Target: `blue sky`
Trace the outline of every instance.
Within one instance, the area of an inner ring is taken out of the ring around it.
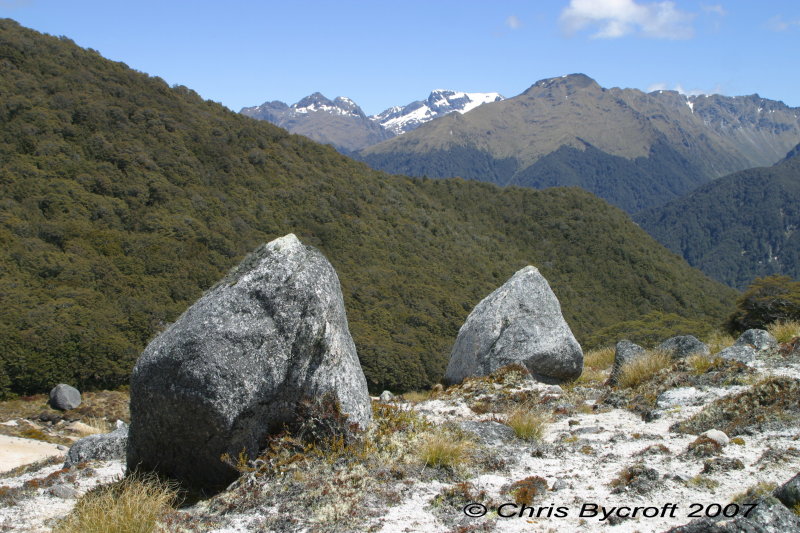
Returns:
[[[372,0],[253,2],[230,0],[225,2],[191,1],[0,0],[0,15],[42,32],[69,37],[82,46],[97,49],[102,55],[176,84],[184,85],[235,110],[274,99],[292,103],[313,92],[352,98],[369,114],[426,97],[431,90],[440,88],[478,92],[499,92],[508,97],[518,95],[539,79],[577,72],[588,74],[605,87],[663,88],[737,95],[756,94],[800,107],[800,69],[795,61],[800,44],[800,1],[707,0],[652,1],[648,0],[406,1]]]

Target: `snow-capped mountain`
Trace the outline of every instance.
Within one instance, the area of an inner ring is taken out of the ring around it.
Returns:
[[[500,101],[505,98],[498,93],[470,93],[445,90],[434,90],[426,100],[413,102],[405,106],[395,106],[369,118],[395,134],[399,135],[415,129],[424,123],[452,112],[465,113],[478,106],[487,103]]]
[[[404,106],[391,107],[379,114],[368,117],[358,105],[350,99],[341,96],[331,100],[316,92],[291,105],[278,101],[266,102],[258,106],[244,108],[239,112],[250,117],[271,122],[294,133],[305,135],[316,141],[332,145],[341,152],[349,154],[414,129],[424,123],[452,112],[465,113],[484,103],[495,102],[505,99],[498,93],[470,93],[445,90],[437,90],[432,92],[426,100],[416,101]]]
[[[340,151],[347,154],[390,138],[394,135],[367,117],[361,108],[350,99],[342,96],[330,100],[317,91],[290,106],[280,101],[267,102],[258,106],[243,108],[240,112],[245,115],[270,122],[297,134],[304,135],[318,142],[330,144]]]

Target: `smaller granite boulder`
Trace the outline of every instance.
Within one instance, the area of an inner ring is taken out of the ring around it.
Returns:
[[[462,430],[475,436],[482,444],[490,446],[493,445],[501,445],[514,439],[516,435],[513,429],[507,425],[493,421],[462,421],[459,426]]]
[[[394,401],[395,397],[390,391],[386,390],[384,390],[379,397],[379,400],[384,403],[388,403]]]
[[[82,403],[81,393],[75,388],[66,384],[59,384],[50,391],[49,399],[49,403],[52,408],[62,410],[68,410],[76,408]]]
[[[116,429],[110,433],[90,435],[75,442],[69,450],[66,457],[64,468],[70,468],[75,465],[84,462],[92,460],[124,460],[126,456],[126,448],[128,437],[128,427],[123,421],[117,421]]]
[[[616,385],[623,366],[631,362],[644,356],[646,353],[645,349],[638,345],[627,340],[622,340],[616,343],[614,362],[608,382],[609,385]]]
[[[451,353],[444,380],[448,384],[461,383],[466,377],[485,376],[500,368],[513,364],[523,364],[535,379],[547,382],[560,382],[573,380],[581,376],[583,365],[583,352],[563,317],[558,300],[546,280],[534,266],[527,266],[517,272],[504,284],[478,303],[462,325]]]
[[[751,346],[756,350],[763,351],[775,348],[779,345],[777,341],[768,331],[761,329],[749,329],[740,335],[734,346]]]
[[[691,335],[675,336],[664,341],[656,348],[659,350],[669,354],[672,359],[682,359],[694,355],[710,356],[710,351],[707,345]]]
[[[744,345],[736,344],[736,345],[726,348],[718,353],[717,356],[724,359],[738,361],[742,363],[748,363],[754,361],[758,355],[756,349],[749,345]]]
[[[800,504],[800,474],[797,474],[792,478],[774,491],[774,496],[790,509]]]

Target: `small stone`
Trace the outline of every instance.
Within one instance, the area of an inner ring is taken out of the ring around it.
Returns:
[[[569,483],[562,479],[557,479],[553,484],[551,491],[557,491],[566,489],[570,488]]]
[[[82,400],[80,392],[75,388],[66,384],[59,384],[51,390],[49,397],[49,405],[55,409],[66,411],[77,407],[81,404]]]
[[[664,341],[656,348],[660,351],[667,353],[674,359],[680,359],[695,355],[710,356],[710,351],[707,345],[691,335],[685,335],[683,336],[675,336]]]
[[[702,433],[702,435],[716,442],[721,446],[726,446],[730,440],[728,436],[723,432],[716,429],[712,429]]]
[[[748,363],[753,361],[757,358],[758,354],[756,349],[749,345],[741,345],[737,344],[723,350],[718,353],[718,357],[729,360],[732,360],[744,363]]]
[[[388,390],[384,390],[381,394],[379,398],[380,401],[384,403],[388,403],[394,400],[395,396],[389,391]]]
[[[49,488],[48,492],[52,495],[62,499],[76,499],[79,495],[78,491],[74,488],[68,485],[62,484],[57,484]]]
[[[645,349],[638,345],[627,340],[622,340],[616,343],[614,361],[609,380],[609,385],[616,385],[623,366],[632,362],[646,355]]]
[[[513,440],[516,434],[512,428],[504,424],[492,421],[479,422],[473,421],[463,421],[458,425],[462,430],[475,435],[482,444],[487,445],[498,445]]]
[[[706,460],[704,463],[703,473],[726,472],[732,470],[741,470],[745,468],[744,464],[740,459],[725,457],[717,457]]]
[[[675,407],[682,407],[687,406],[702,405],[709,399],[710,395],[694,387],[680,387],[665,391],[658,396],[656,402],[656,406],[661,409],[667,409]]]

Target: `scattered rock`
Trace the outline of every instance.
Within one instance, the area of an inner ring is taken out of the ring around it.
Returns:
[[[773,349],[777,347],[778,343],[774,336],[767,331],[762,329],[749,329],[740,335],[740,336],[735,343],[735,346],[750,346],[759,351],[763,351]]]
[[[715,395],[703,391],[694,387],[679,387],[677,388],[668,390],[662,393],[657,397],[656,406],[661,409],[667,409],[677,407],[681,407],[702,405]]]
[[[790,509],[800,504],[800,474],[797,474],[792,478],[774,491],[774,496]]]
[[[80,405],[82,401],[80,392],[75,388],[66,384],[59,384],[50,391],[49,399],[49,403],[52,408],[64,411],[76,408]]]
[[[723,432],[716,429],[711,429],[702,433],[702,437],[703,436],[710,439],[715,441],[721,446],[726,446],[730,440],[728,436]]]
[[[736,458],[722,457],[716,457],[707,460],[704,462],[703,473],[708,473],[725,472],[733,470],[741,470],[745,467],[742,461]]]
[[[476,436],[481,443],[485,445],[495,445],[514,440],[516,435],[512,428],[504,424],[492,421],[479,422],[475,421],[463,421],[458,425],[461,429]]]
[[[388,403],[394,400],[395,397],[390,391],[386,390],[381,393],[381,394],[379,398],[380,401],[384,403]]]
[[[669,354],[674,359],[680,359],[695,355],[710,356],[710,351],[707,345],[691,335],[675,336],[664,341],[658,345],[657,349]]]
[[[79,492],[74,488],[68,485],[64,484],[57,484],[49,488],[48,492],[52,495],[62,499],[75,499],[79,496]]]
[[[484,376],[506,365],[517,363],[524,364],[534,377],[542,381],[565,381],[577,379],[582,372],[583,352],[562,315],[559,302],[545,279],[534,266],[528,266],[515,273],[507,282],[484,299],[474,308],[461,328],[452,351],[444,379],[447,384],[459,383],[468,376]]]
[[[627,364],[645,355],[646,353],[645,349],[638,345],[627,340],[622,340],[616,343],[614,362],[608,382],[612,386],[616,385],[623,365]]]
[[[726,348],[718,353],[718,357],[729,360],[733,360],[745,363],[753,362],[757,358],[758,354],[756,349],[749,345],[740,345],[738,344],[733,346]]]
[[[800,518],[774,498],[768,497],[749,503],[755,503],[756,507],[746,516],[740,516],[733,519],[719,518],[713,519],[709,518],[699,519],[682,526],[670,529],[665,533],[784,533],[792,531],[800,531]]]
[[[177,321],[148,345],[136,364],[131,377],[131,424],[127,455],[127,467],[159,472],[202,490],[214,491],[223,489],[239,475],[235,468],[221,459],[222,455],[256,457],[270,434],[280,431],[286,425],[298,427],[298,407],[306,404],[324,411],[320,418],[349,418],[349,423],[365,428],[371,420],[371,404],[365,380],[348,327],[340,285],[334,268],[318,250],[302,244],[292,233],[259,247],[180,316]]]
[[[611,493],[616,494],[624,492],[631,492],[643,495],[648,493],[661,486],[660,479],[661,477],[659,471],[641,464],[637,464],[625,468],[616,479],[611,482],[613,488]]]
[[[64,468],[70,468],[75,465],[84,462],[94,460],[100,460],[125,459],[126,455],[126,447],[128,439],[128,427],[124,422],[118,421],[115,430],[109,433],[90,435],[81,439],[74,443],[67,453]]]

